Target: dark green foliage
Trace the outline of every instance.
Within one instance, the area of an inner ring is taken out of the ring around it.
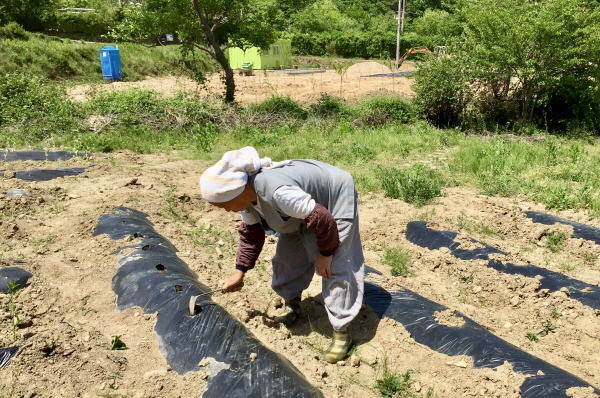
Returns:
[[[425,165],[417,163],[406,169],[388,168],[381,168],[379,172],[382,188],[384,189],[386,197],[399,199],[417,206],[422,206],[430,203],[437,197],[442,196],[442,187],[441,176],[436,170],[432,169]]]
[[[465,111],[468,103],[472,96],[468,84],[463,77],[464,69],[459,60],[451,57],[440,57],[432,59],[421,67],[417,73],[413,88],[417,94],[416,104],[425,117],[439,126],[451,127],[460,125],[465,122]]]
[[[22,129],[27,130],[29,138],[42,139],[57,132],[71,131],[77,128],[77,121],[74,115],[75,107],[66,97],[65,88],[50,81],[22,74],[7,74],[0,77],[0,123],[0,127],[16,130]],[[15,134],[15,141],[19,136]]]
[[[500,8],[494,0],[476,0],[461,3],[456,7],[457,17],[463,21],[464,34],[453,39],[447,53],[420,70],[416,87],[419,103],[424,114],[437,125],[456,126],[479,130],[510,129],[526,132],[531,126],[559,132],[600,131],[600,119],[594,116],[600,113],[600,68],[591,60],[600,59],[600,10],[587,7],[588,0],[545,0],[533,2],[518,0],[505,0]]]
[[[273,96],[259,103],[252,107],[256,112],[284,118],[290,118],[305,119],[308,115],[307,111],[303,109],[300,104],[288,96]]]
[[[105,3],[94,6],[92,11],[75,13],[71,12],[62,12],[56,11],[53,16],[52,20],[47,24],[47,28],[55,29],[59,32],[70,33],[80,33],[90,38],[99,38],[107,33],[110,25],[116,24],[119,9],[117,5],[112,5]]]
[[[381,124],[392,122],[408,123],[415,120],[417,112],[413,103],[405,98],[393,96],[378,96],[361,103],[363,114],[363,121],[368,125],[372,127]]]
[[[43,29],[47,21],[51,20],[54,9],[57,5],[54,0],[0,0],[0,26],[10,22],[14,22],[20,25],[25,29],[29,31],[39,31]]]
[[[23,29],[20,25],[15,22],[11,22],[6,25],[0,28],[0,39],[22,40],[26,41],[30,39],[30,34]]]
[[[342,98],[323,93],[316,103],[310,106],[310,111],[315,115],[325,117],[347,117],[350,113],[350,109]]]

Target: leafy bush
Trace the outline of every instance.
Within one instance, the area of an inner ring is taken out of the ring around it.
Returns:
[[[277,116],[284,118],[289,118],[306,119],[308,115],[299,103],[287,96],[273,96],[251,107],[254,110],[259,113]]]
[[[432,59],[418,70],[413,87],[417,95],[415,102],[422,114],[429,120],[438,126],[453,127],[465,122],[465,113],[471,94],[469,87],[463,76],[463,67],[457,59],[450,57],[440,57]]]
[[[422,112],[438,125],[451,126],[461,125],[468,128],[513,128],[522,132],[532,126],[557,131],[587,129],[600,131],[600,123],[594,115],[600,112],[600,70],[592,61],[600,57],[600,34],[596,28],[600,23],[600,9],[588,6],[589,0],[545,0],[533,2],[518,0],[506,0],[500,8],[494,0],[475,0],[463,3],[456,11],[464,21],[464,34],[457,38],[446,55],[433,60],[419,71],[415,88]]]
[[[364,123],[372,127],[378,124],[383,124],[387,122],[393,122],[408,123],[415,120],[416,114],[416,109],[413,103],[410,101],[401,97],[391,96],[380,96],[367,100],[361,104],[363,114],[362,118]]]
[[[343,99],[338,97],[323,93],[316,103],[310,106],[311,113],[317,116],[328,117],[332,117],[336,116],[341,117],[347,117],[350,113],[350,109],[345,103]]]
[[[435,197],[442,196],[442,187],[441,176],[437,171],[417,162],[407,169],[387,168],[380,168],[379,173],[382,187],[387,197],[399,199],[417,206],[422,206],[431,203]]]
[[[27,41],[30,37],[29,33],[24,30],[20,25],[15,22],[11,22],[6,25],[0,28],[0,39],[22,40]]]
[[[77,13],[67,12],[56,12],[54,16],[54,20],[51,27],[61,32],[72,33],[81,33],[93,37],[97,37],[108,32],[108,26],[115,21],[116,13],[119,8],[107,4],[97,10]]]
[[[100,93],[95,96],[88,102],[87,107],[95,113],[103,115],[115,115],[120,123],[127,124],[140,124],[157,115],[164,110],[163,100],[159,93],[151,90],[143,89],[131,89],[127,90]]]
[[[74,114],[76,109],[66,96],[66,92],[64,87],[45,79],[19,74],[7,74],[0,77],[0,127],[10,128],[13,132],[13,139],[17,142],[26,142],[31,138],[44,139],[57,132],[71,131],[77,128],[77,120]]]

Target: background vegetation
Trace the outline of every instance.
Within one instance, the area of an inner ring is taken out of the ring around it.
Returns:
[[[501,3],[491,0],[416,0],[408,1],[401,53],[414,45],[441,49],[436,57],[416,56],[422,62],[416,78],[417,105],[422,116],[437,126],[454,127],[472,131],[511,131],[526,134],[537,129],[560,134],[598,133],[600,126],[600,45],[600,9],[598,0],[508,0]],[[0,25],[6,25],[1,32],[3,71],[10,73],[29,68],[35,75],[58,79],[97,74],[96,51],[82,43],[69,42],[70,46],[61,46],[47,37],[36,38],[10,22],[18,23],[26,29],[64,35],[78,34],[95,39],[131,39],[147,45],[158,45],[166,33],[173,33],[184,45],[182,54],[169,46],[151,51],[137,46],[123,53],[131,67],[127,72],[128,77],[170,73],[186,73],[200,82],[206,70],[214,70],[205,57],[212,51],[190,51],[193,47],[211,49],[211,44],[195,17],[163,6],[165,2],[147,2],[142,6],[131,0],[123,0],[120,8],[118,0],[10,0],[0,0]],[[254,44],[262,45],[278,36],[290,38],[296,55],[304,55],[391,60],[395,58],[397,1],[387,0],[262,0],[258,2],[230,0],[226,9],[247,10],[242,19],[215,27],[213,41],[223,48],[229,43],[244,47]],[[222,4],[218,2],[207,3],[197,0],[200,7],[206,8],[206,17],[215,19]],[[233,99],[233,79],[215,50],[211,56],[219,61],[228,79],[228,101]],[[94,11],[74,13],[64,11],[77,7]]]
[[[446,188],[459,185],[474,186],[487,195],[524,195],[556,209],[587,209],[596,215],[600,210],[600,171],[595,138],[599,128],[600,100],[600,8],[595,0],[507,0],[501,6],[490,0],[456,1],[411,1],[403,41],[406,47],[418,44],[445,45],[439,56],[422,59],[416,78],[416,99],[410,100],[385,95],[350,104],[337,97],[325,94],[313,104],[302,104],[285,97],[274,97],[247,107],[200,100],[189,92],[168,99],[153,91],[135,90],[111,93],[90,92],[86,103],[68,101],[65,88],[72,82],[99,78],[98,45],[28,31],[38,29],[107,36],[113,23],[122,23],[125,13],[112,1],[57,0],[52,2],[18,1],[10,7],[0,0],[2,24],[0,28],[0,104],[0,147],[59,147],[98,153],[126,149],[142,153],[180,149],[192,156],[215,160],[225,149],[251,144],[275,159],[298,157],[318,158],[350,170],[363,191],[380,190],[386,194],[421,206],[444,194]],[[363,2],[356,0],[278,1],[281,34],[292,38],[296,50],[305,53],[390,58],[396,1]],[[152,46],[122,42],[126,77],[187,73],[198,80],[213,67],[206,56],[182,51],[180,46]],[[102,21],[73,22],[87,13],[62,15],[59,7],[88,7],[102,10]]]
[[[137,89],[111,92],[89,92],[87,103],[71,102],[65,95],[66,85],[50,80],[11,73],[0,78],[0,147],[13,148],[33,147],[44,148],[59,147],[77,151],[100,152],[129,150],[141,153],[162,153],[177,150],[188,157],[217,160],[223,152],[232,148],[251,145],[274,159],[299,158],[316,158],[351,171],[361,192],[382,191],[388,196],[421,206],[436,200],[449,186],[474,186],[483,194],[508,196],[521,195],[556,209],[586,209],[595,215],[600,214],[600,161],[596,139],[588,135],[560,138],[537,130],[532,138],[502,134],[491,136],[467,135],[457,129],[439,129],[418,118],[418,109],[404,98],[391,96],[377,97],[358,103],[347,103],[341,98],[325,95],[312,105],[301,104],[287,97],[272,97],[260,103],[244,106],[225,105],[222,101],[199,101],[193,93],[181,93],[168,99],[153,91]]]

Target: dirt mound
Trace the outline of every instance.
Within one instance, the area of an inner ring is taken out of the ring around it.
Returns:
[[[366,61],[364,62],[359,62],[349,67],[346,73],[347,73],[348,77],[357,77],[374,74],[388,73],[392,72],[390,68],[378,62],[370,61]]]

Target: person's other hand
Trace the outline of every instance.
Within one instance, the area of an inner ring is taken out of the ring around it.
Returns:
[[[317,254],[315,263],[316,271],[320,276],[325,277],[331,277],[332,273],[331,272],[331,264],[333,256],[323,256],[322,254],[318,253]]]
[[[233,275],[232,275],[227,279],[225,281],[222,288],[224,292],[232,292],[237,291],[241,289],[243,285],[242,284],[243,278],[244,280],[245,273],[241,271],[236,269]]]

